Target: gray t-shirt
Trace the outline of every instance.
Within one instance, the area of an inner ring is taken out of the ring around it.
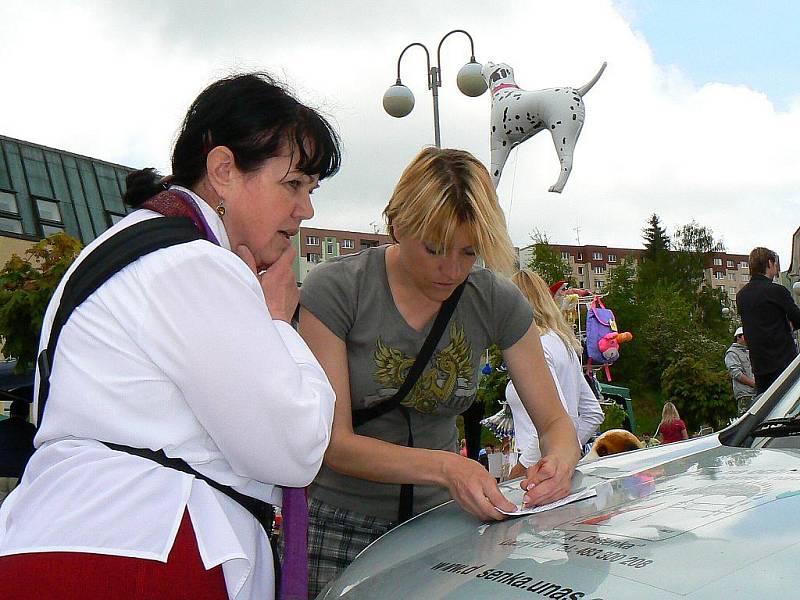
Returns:
[[[367,408],[390,398],[399,388],[429,332],[434,319],[421,331],[414,330],[405,320],[395,305],[388,283],[385,261],[386,245],[322,263],[309,273],[301,289],[301,304],[346,343],[352,408]],[[457,452],[456,416],[465,410],[475,399],[484,349],[494,343],[504,350],[517,342],[530,327],[533,317],[529,304],[512,282],[484,268],[475,267],[471,272],[462,297],[425,370],[402,404],[409,406],[415,447]],[[375,482],[342,475],[324,465],[310,489],[311,496],[330,505],[393,521],[397,520],[400,485]],[[393,410],[359,427],[356,433],[400,445],[407,444],[408,427],[400,411]],[[448,490],[435,486],[416,485],[414,489],[414,515],[450,499]]]

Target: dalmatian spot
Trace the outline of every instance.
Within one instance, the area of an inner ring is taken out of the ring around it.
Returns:
[[[520,115],[515,115],[515,119],[517,120],[520,119]]]
[[[499,170],[495,170],[494,175],[495,176],[499,175]]]
[[[507,143],[504,139],[502,142],[503,147],[504,146],[508,145],[507,144]]]
[[[570,110],[574,110],[574,106],[570,106]]]
[[[559,92],[560,90],[560,88],[556,88],[555,91],[555,92]]]
[[[558,125],[562,124],[562,120],[561,122],[560,120],[555,123]]]
[[[565,144],[566,144],[566,137],[563,137],[562,140],[562,145]]]
[[[503,112],[503,122],[505,122],[507,118],[508,108],[509,107],[505,107],[505,108]]]
[[[496,128],[493,124],[492,128],[492,132],[495,132],[496,130]]]
[[[572,116],[573,121],[574,120],[576,120],[576,116],[578,115],[574,114]]]
[[[553,130],[555,129],[555,125],[551,125],[551,129]]]

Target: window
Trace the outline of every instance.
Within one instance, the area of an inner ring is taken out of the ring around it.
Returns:
[[[736,268],[735,267],[735,262],[732,260],[727,260],[726,263],[726,267],[730,269]]]
[[[617,256],[614,254],[608,254],[608,262],[611,263],[616,263],[617,261]]]
[[[749,275],[745,274],[741,274],[743,275],[740,275],[740,280],[743,282],[745,282],[749,281]]]
[[[603,257],[602,253],[598,252],[593,252],[592,255],[592,260],[601,260],[604,258]]]
[[[593,272],[596,274],[603,274],[605,271],[605,266],[601,265],[599,265],[593,267]]]
[[[377,246],[379,241],[373,240],[362,239],[360,243],[360,246],[361,250]]]
[[[584,268],[583,266],[579,266],[578,269],[578,275],[583,275],[584,273]]]
[[[722,264],[722,259],[720,258],[714,258],[713,261],[713,265],[716,266],[721,266]]]
[[[320,243],[319,239],[317,236],[313,236],[309,235],[306,239],[306,243],[307,245],[318,246]]]
[[[748,262],[744,261],[740,261],[742,262],[739,262],[739,269],[748,269],[749,267]]]
[[[19,212],[15,194],[10,192],[0,191],[0,230],[7,232],[21,234],[23,233],[22,224],[18,217]]]
[[[568,251],[562,251],[561,254],[561,259],[564,261],[569,261],[570,255]]]
[[[4,212],[16,214],[19,214],[19,211],[16,199],[15,194],[10,192],[0,191],[0,212]]]
[[[21,221],[14,219],[0,216],[0,230],[12,233],[23,234]]]
[[[354,247],[354,240],[350,239],[345,239],[341,240],[341,245],[343,249],[353,249]]]
[[[321,255],[318,253],[308,253],[307,255],[307,259],[309,263],[316,264],[320,262],[321,262]]]
[[[58,203],[47,200],[41,200],[37,198],[36,203],[36,207],[39,211],[39,218],[45,221],[54,221],[61,222],[61,212],[58,207]]]
[[[728,272],[727,274],[727,278],[732,281],[735,281],[736,279],[736,274],[733,272]]]
[[[602,291],[604,288],[604,281],[602,280],[596,280],[595,283],[595,287],[597,291]]]
[[[583,257],[582,253],[578,252],[576,256],[576,261],[578,262],[583,261]]]
[[[51,235],[64,232],[63,226],[51,225],[46,224],[42,224],[42,231],[44,237],[48,237]]]
[[[713,274],[715,275],[715,279],[720,279],[720,280],[725,278],[725,273],[717,271]]]
[[[736,294],[736,288],[734,287],[729,287],[728,290],[728,295],[733,298]]]
[[[46,237],[64,231],[61,214],[58,202],[36,198],[36,204],[43,236]]]
[[[581,289],[584,287],[584,283],[582,280],[578,282],[578,288]]]

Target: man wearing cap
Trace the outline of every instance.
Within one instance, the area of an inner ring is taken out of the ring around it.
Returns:
[[[751,251],[749,257],[750,281],[736,295],[737,308],[748,343],[757,394],[764,393],[798,354],[792,334],[792,330],[800,328],[800,309],[794,302],[788,290],[781,285],[773,284],[772,280],[779,272],[779,263],[777,254],[768,248],[758,247]]]
[[[752,406],[755,395],[755,384],[746,339],[742,327],[738,327],[734,335],[734,341],[726,352],[724,360],[732,380],[733,390],[737,403],[739,416],[743,414]]]

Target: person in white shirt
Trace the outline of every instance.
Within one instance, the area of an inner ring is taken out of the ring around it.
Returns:
[[[595,432],[604,419],[604,414],[595,395],[584,378],[579,357],[581,346],[559,308],[553,299],[549,288],[539,275],[527,268],[513,275],[512,280],[532,305],[535,322],[539,329],[546,362],[554,378],[560,399],[574,423],[579,443],[583,447]],[[512,473],[513,478],[523,474],[526,468],[538,461],[541,457],[538,433],[520,399],[514,384],[511,380],[506,387],[506,398],[512,410],[517,448],[522,452],[518,466]]]
[[[137,209],[86,247],[61,282],[45,314],[40,350],[46,345],[66,281],[102,241],[141,221],[168,216],[189,216],[205,238],[156,250],[119,271],[73,311],[56,344],[47,403],[35,441],[36,449],[20,483],[0,509],[0,576],[6,582],[4,600],[28,599],[271,599],[275,594],[273,555],[264,526],[238,501],[208,484],[202,476],[250,498],[280,505],[282,488],[303,488],[314,479],[329,444],[335,396],[322,368],[290,323],[300,297],[291,268],[295,255],[291,241],[302,221],[314,215],[309,196],[321,180],[339,170],[339,139],[328,123],[262,72],[221,78],[200,94],[187,113],[173,151],[171,176],[162,179],[152,168],[130,174],[124,200]],[[104,443],[162,452],[187,464],[200,478]]]

